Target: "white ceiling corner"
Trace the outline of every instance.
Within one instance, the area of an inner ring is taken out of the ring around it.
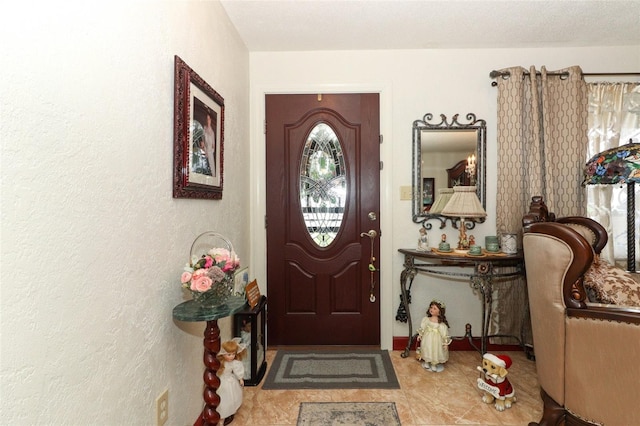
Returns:
[[[250,51],[370,50],[391,49],[559,47],[634,45],[640,44],[640,0],[517,0],[258,0],[219,0]]]

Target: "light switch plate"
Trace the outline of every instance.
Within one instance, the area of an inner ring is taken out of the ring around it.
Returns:
[[[411,200],[412,198],[412,187],[410,186],[401,186],[400,189],[400,200]]]

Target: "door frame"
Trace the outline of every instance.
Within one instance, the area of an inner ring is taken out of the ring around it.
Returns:
[[[309,84],[295,85],[257,86],[250,100],[250,149],[251,155],[249,171],[250,189],[250,247],[249,266],[253,275],[257,280],[262,293],[266,295],[266,231],[264,224],[266,209],[266,190],[265,186],[266,166],[266,136],[264,131],[265,111],[265,95],[270,94],[364,93],[379,93],[380,105],[380,132],[386,138],[380,148],[380,160],[385,164],[380,176],[380,228],[382,234],[379,241],[381,258],[379,282],[380,290],[380,334],[381,350],[393,350],[393,328],[395,321],[395,310],[400,299],[393,296],[399,293],[399,277],[394,278],[392,273],[395,258],[401,264],[401,260],[393,249],[392,220],[392,206],[394,199],[393,195],[398,191],[392,191],[393,174],[391,169],[393,152],[391,141],[392,130],[391,109],[392,90],[389,82],[370,85],[321,85]],[[400,141],[399,145],[410,148],[410,138],[406,141]],[[407,218],[410,217],[410,203],[406,203]],[[406,181],[410,180],[409,174]]]

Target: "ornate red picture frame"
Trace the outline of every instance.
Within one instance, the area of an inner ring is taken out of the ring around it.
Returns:
[[[174,63],[175,67],[174,94],[174,165],[173,198],[222,199],[223,189],[224,99],[180,58],[176,54]]]

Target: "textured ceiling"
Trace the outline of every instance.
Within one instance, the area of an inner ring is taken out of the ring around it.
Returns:
[[[470,1],[438,0],[220,0],[250,51],[353,50],[455,48],[502,48],[630,45],[640,44],[640,0],[624,1],[581,1],[577,0],[499,1],[475,0]]]

